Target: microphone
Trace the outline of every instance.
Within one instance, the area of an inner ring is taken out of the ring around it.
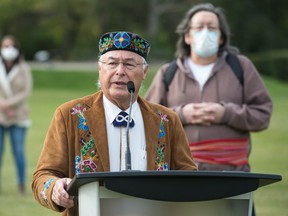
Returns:
[[[133,98],[135,90],[135,86],[133,81],[128,81],[127,86],[128,91],[130,94],[130,104],[128,117],[128,121],[126,129],[126,143],[127,143],[125,155],[126,170],[131,170],[131,154],[130,147],[129,130],[129,126],[131,118],[131,114],[132,108]]]
[[[133,81],[128,81],[127,86],[128,92],[130,93],[134,93],[135,91],[135,86]]]

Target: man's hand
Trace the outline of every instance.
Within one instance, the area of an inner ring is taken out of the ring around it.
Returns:
[[[66,190],[66,189],[68,185],[71,181],[73,179],[67,178],[63,178],[57,180],[53,188],[52,196],[52,200],[58,205],[66,208],[70,208],[74,206],[74,202],[73,198],[75,197],[69,196],[69,195]]]

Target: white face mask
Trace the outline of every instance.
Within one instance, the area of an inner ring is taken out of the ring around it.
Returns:
[[[6,47],[1,49],[1,55],[3,59],[7,61],[11,61],[15,60],[18,56],[19,54],[19,50],[17,48],[10,46],[11,47]]]
[[[219,36],[219,32],[210,31],[206,28],[205,27],[202,31],[194,32],[193,33],[193,39],[192,48],[195,53],[202,57],[209,57],[213,55],[218,52],[219,44],[218,45]]]

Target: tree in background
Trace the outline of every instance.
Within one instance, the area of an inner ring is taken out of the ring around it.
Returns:
[[[127,0],[123,1],[107,0],[49,0],[45,1],[31,0],[0,0],[0,35],[11,34],[17,35],[22,43],[25,55],[28,60],[32,60],[35,53],[40,50],[48,50],[54,60],[89,60],[97,58],[97,42],[102,33],[107,31],[122,30],[137,32],[147,38],[151,43],[152,47],[150,59],[161,59],[167,61],[173,59],[177,37],[175,30],[176,26],[190,7],[197,3],[207,1],[197,0],[149,0],[143,1]],[[252,58],[259,69],[266,74],[273,75],[279,71],[284,71],[287,66],[287,51],[277,51],[288,47],[288,36],[286,8],[288,7],[288,1],[278,1],[277,4],[271,0],[252,1],[248,0],[237,1],[225,0],[213,0],[212,3],[223,8],[228,19],[232,34],[232,45],[236,46],[244,53]],[[285,79],[286,73],[282,72],[281,77]]]

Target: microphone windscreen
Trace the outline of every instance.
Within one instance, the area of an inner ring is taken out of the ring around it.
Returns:
[[[128,91],[129,93],[133,92],[134,94],[135,90],[135,86],[133,81],[128,81],[127,86]]]

